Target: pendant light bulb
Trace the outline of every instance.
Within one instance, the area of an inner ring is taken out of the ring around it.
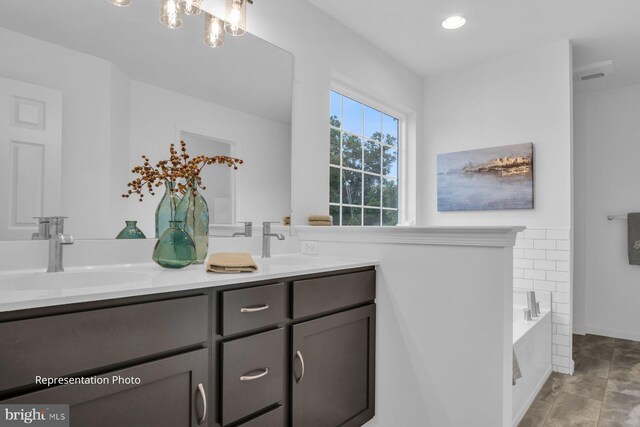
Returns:
[[[204,43],[208,46],[214,48],[221,48],[224,44],[225,38],[224,21],[208,13],[205,13],[205,27],[203,39]]]
[[[201,4],[202,0],[184,0],[184,12],[186,15],[195,16],[199,15],[201,12]]]
[[[160,21],[161,23],[169,28],[173,29],[181,27],[182,25],[183,4],[181,0],[161,0]]]
[[[245,34],[246,30],[246,8],[247,0],[226,0],[226,16],[225,31],[229,34],[235,36],[241,36]]]
[[[108,0],[109,2],[110,3],[116,6],[122,7],[126,7],[131,5],[132,0]]]

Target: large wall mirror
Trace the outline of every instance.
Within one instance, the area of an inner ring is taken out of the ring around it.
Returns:
[[[85,1],[71,0],[4,0],[0,12],[0,219],[0,240],[28,240],[37,229],[34,216],[67,216],[66,231],[81,239],[114,238],[128,220],[135,220],[147,237],[154,237],[154,213],[163,191],[138,203],[136,198],[123,199],[134,166],[141,164],[143,153],[154,163],[169,157],[169,145],[184,140],[191,155],[226,155],[242,158],[244,163],[236,172],[224,166],[210,166],[202,175],[211,224],[233,224],[239,221],[278,221],[290,213],[292,55],[252,35],[226,38],[225,47],[213,49],[203,44],[204,16],[184,16],[181,29],[168,29],[159,22],[160,1],[134,1],[130,7],[118,8],[104,0]]]

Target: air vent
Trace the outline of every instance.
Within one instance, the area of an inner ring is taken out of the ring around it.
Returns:
[[[580,82],[581,81],[586,81],[598,79],[610,76],[615,72],[615,68],[614,63],[612,60],[590,64],[584,66],[578,67],[574,69],[574,81]]]

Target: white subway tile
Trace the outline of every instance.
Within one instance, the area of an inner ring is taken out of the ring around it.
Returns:
[[[534,260],[533,263],[533,268],[539,270],[548,270],[555,271],[556,269],[556,261],[540,260]]]
[[[535,290],[548,291],[555,292],[556,290],[556,284],[557,283],[544,280],[534,280],[534,288]]]
[[[513,251],[513,255],[514,259],[519,259],[524,258],[524,250],[522,249],[514,248]]]
[[[558,282],[557,281],[556,292],[565,293],[570,293],[570,283]]]
[[[528,249],[524,250],[524,255],[526,259],[534,259],[542,260],[546,259],[546,254],[545,250],[531,249]]]
[[[533,248],[534,242],[533,244],[534,241],[530,239],[518,239],[513,247],[518,248],[525,248],[523,249]]]
[[[540,249],[555,250],[556,248],[556,241],[554,240],[534,240],[534,248],[536,249]]]
[[[514,278],[523,278],[524,276],[524,274],[523,269],[519,268],[514,268],[513,272]]]
[[[559,282],[569,283],[570,281],[570,274],[567,272],[547,271],[547,279]]]
[[[554,333],[555,334],[557,330],[557,326],[559,325],[553,324],[552,325],[552,333]]]
[[[546,238],[548,239],[565,240],[569,240],[570,238],[570,231],[566,229],[549,229],[547,230],[546,231]]]
[[[571,344],[572,339],[570,336],[554,334],[552,337],[552,340],[553,344],[563,345],[566,346],[570,346]]]
[[[554,355],[552,360],[554,365],[560,366],[562,367],[569,368],[571,360],[569,357]]]
[[[556,303],[554,304],[556,307],[555,312],[563,314],[570,314],[570,305],[565,303]]]
[[[558,240],[557,243],[557,249],[560,250],[564,250],[569,251],[570,249],[570,241],[568,240]]]
[[[556,344],[552,344],[552,355],[555,354],[557,354],[557,346]]]
[[[554,325],[556,330],[555,333],[559,335],[565,335],[569,336],[573,335],[571,333],[570,327],[567,325]]]
[[[514,268],[532,269],[534,268],[534,264],[533,260],[523,259],[514,259]]]
[[[541,280],[545,280],[546,278],[546,273],[545,271],[524,269],[524,278],[529,279]]]
[[[572,356],[571,352],[571,348],[567,346],[558,345],[555,354],[556,354],[560,356],[570,357]]]
[[[533,290],[533,280],[517,278],[515,278],[514,281],[514,287],[519,288]]]
[[[564,374],[568,375],[572,372],[570,372],[570,367],[565,367],[554,365],[553,366],[553,371]]]
[[[527,239],[545,239],[546,237],[546,230],[542,229],[528,229],[524,230],[524,237]]]
[[[568,261],[569,259],[569,252],[567,251],[555,251],[549,250],[547,251],[546,252],[546,258],[550,260]]]
[[[571,302],[570,294],[569,293],[557,292],[553,292],[552,297],[553,302],[562,303],[570,304]]]
[[[560,271],[566,271],[566,272],[570,271],[570,264],[569,262],[559,261],[557,263],[557,270]]]
[[[552,322],[557,324],[568,325],[570,324],[570,320],[569,315],[565,314],[556,313],[552,313]],[[570,344],[566,344],[564,345],[568,345]]]

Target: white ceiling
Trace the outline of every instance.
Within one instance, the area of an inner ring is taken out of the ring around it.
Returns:
[[[621,86],[640,82],[640,1],[636,0],[367,0],[307,0],[422,76],[432,75],[567,39],[574,42],[574,67],[611,59],[616,62],[616,73],[611,77],[580,84],[589,87]],[[453,14],[463,14],[467,19],[467,25],[458,31],[445,30],[440,26],[443,19]]]
[[[115,7],[104,0],[3,0],[0,9],[0,26],[24,34],[109,60],[132,79],[154,85],[284,123],[290,123],[292,107],[292,85],[293,59],[291,54],[251,35],[237,38],[227,37],[225,48],[210,49],[202,43],[204,16],[185,17],[182,29],[170,30],[159,23],[159,1],[134,1],[130,7],[124,8]]]

